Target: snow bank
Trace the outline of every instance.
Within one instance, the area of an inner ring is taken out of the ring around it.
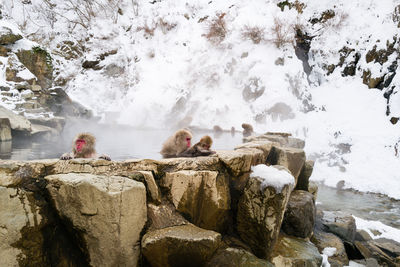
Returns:
[[[383,238],[391,239],[395,241],[400,242],[400,229],[397,229],[386,225],[378,221],[370,221],[359,218],[353,215],[354,219],[355,218],[357,229],[364,230],[374,239]],[[376,233],[380,233],[381,234],[376,234]]]

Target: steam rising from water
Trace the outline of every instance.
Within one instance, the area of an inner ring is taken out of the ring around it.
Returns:
[[[12,143],[12,150],[7,153],[0,153],[0,159],[28,160],[54,158],[59,158],[63,153],[72,151],[72,142],[75,136],[81,132],[89,132],[96,136],[96,150],[98,154],[106,154],[110,156],[112,160],[122,160],[136,158],[140,158],[161,159],[160,151],[163,143],[174,131],[166,129],[139,129],[128,126],[105,124],[101,124],[91,121],[84,121],[80,120],[67,122],[60,137],[52,141],[39,141],[41,142],[20,141]],[[242,133],[237,133],[232,137],[230,133],[223,133],[217,136],[212,133],[212,131],[206,132],[193,132],[192,144],[198,142],[202,136],[207,134],[213,137],[214,141],[212,148],[213,150],[220,149],[232,150],[237,145],[242,143]]]

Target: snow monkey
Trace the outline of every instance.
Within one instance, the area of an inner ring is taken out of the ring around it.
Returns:
[[[176,157],[183,152],[189,148],[190,148],[191,144],[192,135],[189,131],[184,129],[181,129],[177,131],[165,141],[160,152],[160,153],[163,157],[164,158],[171,158]]]
[[[246,137],[247,137],[253,134],[253,128],[251,124],[243,123],[242,126],[243,130],[244,128],[243,132],[243,136]]]
[[[95,150],[95,145],[96,139],[92,134],[88,133],[79,133],[74,139],[72,152],[68,153],[64,153],[60,158],[60,159],[65,160],[77,158],[98,158],[107,160],[111,160],[111,158],[110,157],[106,155],[102,155],[98,156]]]
[[[191,157],[204,156],[208,156],[217,152],[210,150],[210,148],[213,142],[212,138],[210,136],[206,135],[201,138],[200,141],[179,155],[181,157]]]

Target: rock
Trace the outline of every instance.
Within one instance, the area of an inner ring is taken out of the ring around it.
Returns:
[[[340,266],[345,266],[349,264],[349,260],[347,255],[346,252],[345,247],[341,239],[335,235],[331,233],[327,233],[319,230],[315,230],[311,240],[317,247],[320,253],[322,253],[325,248],[330,247],[335,248],[336,250],[334,254],[332,256],[328,257],[328,260],[331,265]]]
[[[17,41],[23,38],[20,34],[14,32],[11,28],[3,26],[0,26],[0,45],[4,45],[13,44]]]
[[[9,159],[11,158],[12,146],[12,141],[4,141],[0,142],[0,157],[3,159]]]
[[[304,165],[300,173],[296,187],[297,190],[303,190],[308,191],[309,187],[309,179],[312,173],[314,164],[314,161],[310,160],[307,160]]]
[[[146,193],[144,184],[123,177],[113,176],[98,176],[94,175],[69,173],[48,176],[44,177],[49,183],[47,187],[50,195],[61,218],[67,218],[72,224],[74,229],[82,232],[84,242],[82,246],[87,248],[91,266],[136,266],[140,252],[139,244],[140,234],[146,222]]]
[[[315,182],[314,181],[310,181],[308,186],[308,190],[307,191],[311,193],[313,196],[314,202],[316,202],[318,191],[318,184]]]
[[[135,178],[134,179],[142,182],[146,185],[146,189],[148,198],[148,200],[157,204],[161,204],[161,193],[156,182],[152,173],[153,172],[147,171],[139,171],[139,172],[135,174],[139,174],[140,178],[139,179]]]
[[[390,239],[384,238],[380,238],[378,239],[374,239],[374,244],[382,250],[386,252],[393,257],[397,258],[400,257],[400,243]]]
[[[324,226],[328,227],[327,228],[326,230],[338,236],[343,240],[348,242],[353,243],[355,239],[356,230],[356,226],[354,217],[337,212],[330,212],[324,211],[323,222]]]
[[[89,119],[93,117],[92,112],[82,105],[76,102],[72,101],[69,97],[61,87],[52,87],[49,91],[41,92],[40,97],[41,103],[44,107],[49,109],[54,112],[56,116],[70,116],[84,118]]]
[[[0,142],[8,141],[12,140],[11,132],[11,128],[10,121],[8,118],[0,118]]]
[[[41,88],[46,89],[52,87],[53,77],[53,70],[52,59],[50,55],[47,51],[37,46],[29,50],[19,50],[16,54],[20,62],[32,73],[36,76],[38,84]],[[31,88],[32,92],[36,88]]]
[[[46,140],[51,140],[51,138],[58,135],[59,133],[54,129],[46,126],[35,124],[31,124],[32,129],[31,134],[33,137],[38,138],[42,138]]]
[[[3,57],[8,57],[10,52],[11,52],[11,49],[7,48],[8,47],[2,46],[0,44],[0,56]]]
[[[65,125],[66,121],[64,117],[58,117],[54,116],[56,117],[46,118],[33,118],[28,120],[33,124],[42,125],[50,127],[58,131],[59,132],[61,132]]]
[[[222,231],[226,228],[227,220],[229,219],[230,203],[230,194],[228,177],[222,175],[215,171],[197,171],[186,170],[182,171],[167,173],[161,180],[160,185],[168,191],[168,195],[177,210],[178,211],[188,217],[191,222],[200,227],[211,230]]]
[[[264,140],[266,141],[255,141],[244,143],[235,147],[235,151],[236,150],[244,148],[255,148],[259,150],[262,150],[264,153],[265,161],[264,159],[264,163],[269,154],[272,149],[273,145],[277,145],[277,143],[274,143],[270,141]]]
[[[158,206],[150,203],[147,206],[147,212],[149,228],[148,230],[152,230],[161,229],[169,227],[182,225],[189,224],[187,220],[182,217],[182,215],[177,212],[174,206],[168,203],[162,204]]]
[[[26,84],[26,83],[31,84],[35,79],[35,77],[33,73],[32,73],[20,62],[15,54],[10,54],[12,55],[8,57],[6,71],[6,81],[9,81],[17,83]],[[30,88],[30,86],[26,88]]]
[[[294,190],[291,194],[289,200],[284,216],[282,224],[282,229],[286,234],[294,236],[303,238],[307,238],[311,236],[313,231],[316,213],[315,205],[312,194],[306,191],[300,190]]]
[[[398,257],[397,260],[395,255],[389,255],[377,246],[377,244],[373,241],[355,241],[354,243],[356,247],[362,255],[363,257],[367,259],[369,258],[373,258],[377,260],[381,267],[382,266],[389,266],[394,267],[399,266],[400,262]]]
[[[319,253],[317,248],[310,242],[303,239],[281,235],[280,235],[270,258],[272,263],[277,267],[305,266],[310,267],[320,267],[322,263],[322,257]]]
[[[10,110],[7,109],[1,106],[0,107],[0,118],[8,118],[10,122],[11,128],[13,130],[15,130],[30,133],[31,131],[31,123],[24,117],[16,114]]]
[[[293,183],[284,183],[281,188],[275,187],[272,183],[268,185],[268,180],[273,177],[250,177],[244,190],[242,195],[239,199],[237,217],[237,230],[242,240],[250,246],[254,254],[260,258],[268,258],[278,237],[285,210],[293,187]]]
[[[23,262],[27,264],[24,253],[24,249],[17,245],[21,239],[23,230],[36,226],[41,223],[42,219],[41,215],[39,213],[39,209],[34,205],[29,205],[28,195],[19,189],[0,187],[0,201],[1,205],[0,212],[0,266],[22,266],[18,263]],[[37,250],[36,256],[29,259],[31,266],[38,263],[36,257],[42,257],[41,250]],[[34,241],[28,244],[32,247],[36,245]]]
[[[253,157],[251,153],[242,152],[234,151],[217,151],[217,154],[219,158],[226,166],[232,173],[235,176],[239,176],[239,175],[250,171],[253,160]]]
[[[230,267],[234,266],[239,267],[273,267],[273,264],[265,260],[260,259],[255,256],[249,252],[243,249],[233,248],[230,247],[218,250],[213,257],[205,266],[208,267]]]
[[[31,86],[31,90],[34,92],[38,92],[42,90],[42,87],[40,85],[32,84]]]
[[[221,244],[221,235],[216,232],[199,228],[193,225],[181,225],[147,232],[142,239],[142,252],[145,257],[152,267],[165,267],[196,266],[204,266],[205,264],[212,256]]]
[[[289,170],[296,179],[296,183],[297,185],[298,178],[303,167],[305,162],[305,152],[301,149],[285,147],[276,147],[274,146],[267,159],[267,165],[280,165],[285,167],[289,169]]]
[[[198,170],[219,171],[225,169],[220,160],[217,156],[209,156],[205,157],[181,158],[176,158],[162,159],[156,162],[159,166],[160,174],[158,175],[163,176],[167,172],[172,172],[184,170],[193,170],[197,171]]]
[[[372,240],[371,236],[364,230],[358,230],[356,231],[355,240],[358,241],[367,241]]]
[[[291,133],[270,132],[266,132],[268,133],[258,136],[252,136],[243,138],[243,142],[265,141],[268,141],[279,144],[279,146],[286,147],[290,147],[294,148],[303,149],[305,145],[305,141],[300,139],[291,137]]]

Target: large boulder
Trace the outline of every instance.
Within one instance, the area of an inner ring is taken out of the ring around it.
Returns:
[[[219,158],[226,166],[231,172],[234,176],[239,176],[239,175],[250,171],[253,161],[253,156],[251,153],[234,151],[217,151],[217,154]]]
[[[356,231],[356,225],[355,220],[353,216],[344,214],[340,212],[332,212],[324,211],[323,214],[322,222],[325,227],[327,232],[331,232],[339,237],[344,241],[351,243],[353,243],[355,239]]]
[[[12,139],[11,132],[11,128],[10,121],[8,118],[0,118],[0,142],[7,141],[13,140]]]
[[[263,151],[264,153],[264,157],[265,157],[264,161],[268,156],[274,145],[278,145],[279,144],[266,140],[258,140],[260,141],[256,141],[248,142],[244,143],[235,147],[235,151],[236,150],[244,148],[255,148]]]
[[[355,245],[358,250],[364,258],[369,259],[367,258],[372,258],[376,259],[381,266],[387,266],[394,267],[400,266],[400,244],[394,241],[386,239],[383,239],[375,241],[372,240],[368,241],[355,241]]]
[[[23,38],[19,32],[20,31],[15,31],[14,27],[12,27],[0,26],[0,45],[6,45],[13,44],[17,41]]]
[[[240,267],[273,267],[273,264],[265,260],[257,258],[257,257],[244,249],[228,247],[223,249],[218,250],[210,261],[205,265],[208,267],[229,267],[233,266]]]
[[[45,50],[38,46],[36,46],[29,50],[19,50],[16,54],[20,62],[32,73],[36,76],[38,80],[38,84],[41,88],[46,89],[52,87],[53,77],[53,70],[52,59],[49,53]]]
[[[32,265],[40,266],[45,263],[40,260],[43,256],[42,249],[43,243],[40,239],[40,235],[36,240],[32,237],[36,235],[32,229],[42,223],[42,218],[39,213],[40,209],[36,206],[30,203],[28,194],[16,188],[8,188],[0,186],[0,201],[1,205],[0,212],[0,266],[34,266]],[[23,236],[25,231],[30,233],[31,240],[27,239],[23,240],[27,236]],[[25,253],[29,251],[35,253]],[[26,247],[27,244],[31,247]]]
[[[205,229],[219,231],[223,231],[226,227],[229,218],[230,204],[230,198],[229,181],[228,177],[222,175],[215,171],[200,171],[184,170],[165,174],[160,183],[168,192],[168,195],[177,210],[188,218],[194,224]]]
[[[147,232],[142,239],[142,252],[148,262],[154,267],[169,267],[204,266],[210,259],[221,244],[221,235],[216,232],[202,229],[191,224],[187,225],[175,226]]]
[[[260,258],[268,258],[278,237],[285,210],[292,190],[294,186],[294,178],[288,171],[277,167],[270,167],[263,165],[253,166],[253,172],[248,181],[242,195],[239,199],[237,217],[237,229],[239,234],[243,241],[249,245],[256,256]]]
[[[268,157],[267,162],[268,165],[280,165],[286,167],[292,174],[296,180],[296,184],[301,171],[303,168],[306,158],[305,153],[302,149],[287,147],[276,147],[274,146]]]
[[[139,245],[141,232],[147,219],[146,202],[146,187],[141,183],[127,178],[115,176],[99,176],[88,174],[81,174],[71,173],[46,176],[45,178],[48,182],[47,189],[61,218],[64,218],[71,223],[74,231],[82,234],[84,242],[81,246],[87,248],[91,266],[137,266],[140,250]]]
[[[7,109],[1,106],[0,107],[0,118],[8,118],[10,122],[11,128],[13,130],[29,133],[32,131],[31,127],[31,123],[24,117],[16,114],[10,110]]]
[[[321,254],[326,247],[335,248],[335,252],[330,256],[328,258],[328,262],[333,266],[344,266],[349,264],[349,260],[346,252],[345,247],[341,239],[335,235],[331,233],[327,233],[319,230],[315,230],[311,240],[317,247]]]
[[[320,267],[322,263],[322,257],[319,253],[317,248],[310,242],[303,239],[281,235],[280,235],[277,243],[272,253],[271,258],[271,262],[277,267],[288,267],[297,266],[316,267]]]
[[[312,173],[314,164],[314,161],[310,160],[307,160],[304,165],[299,175],[296,187],[297,190],[303,190],[308,191],[309,187],[309,179]]]
[[[286,133],[272,132],[266,132],[268,133],[262,135],[256,136],[252,136],[243,138],[244,143],[245,142],[264,141],[268,141],[273,142],[279,144],[279,146],[284,147],[290,147],[294,148],[303,149],[305,145],[305,141],[300,139],[291,137],[291,134]]]
[[[284,217],[282,225],[282,229],[286,234],[294,236],[303,238],[307,238],[311,236],[313,231],[316,213],[315,205],[312,194],[306,191],[300,190],[294,190],[291,194]]]
[[[156,205],[150,202],[147,206],[148,225],[148,230],[152,230],[161,229],[169,227],[190,224],[181,214],[177,212],[174,206],[168,202],[160,205]]]

